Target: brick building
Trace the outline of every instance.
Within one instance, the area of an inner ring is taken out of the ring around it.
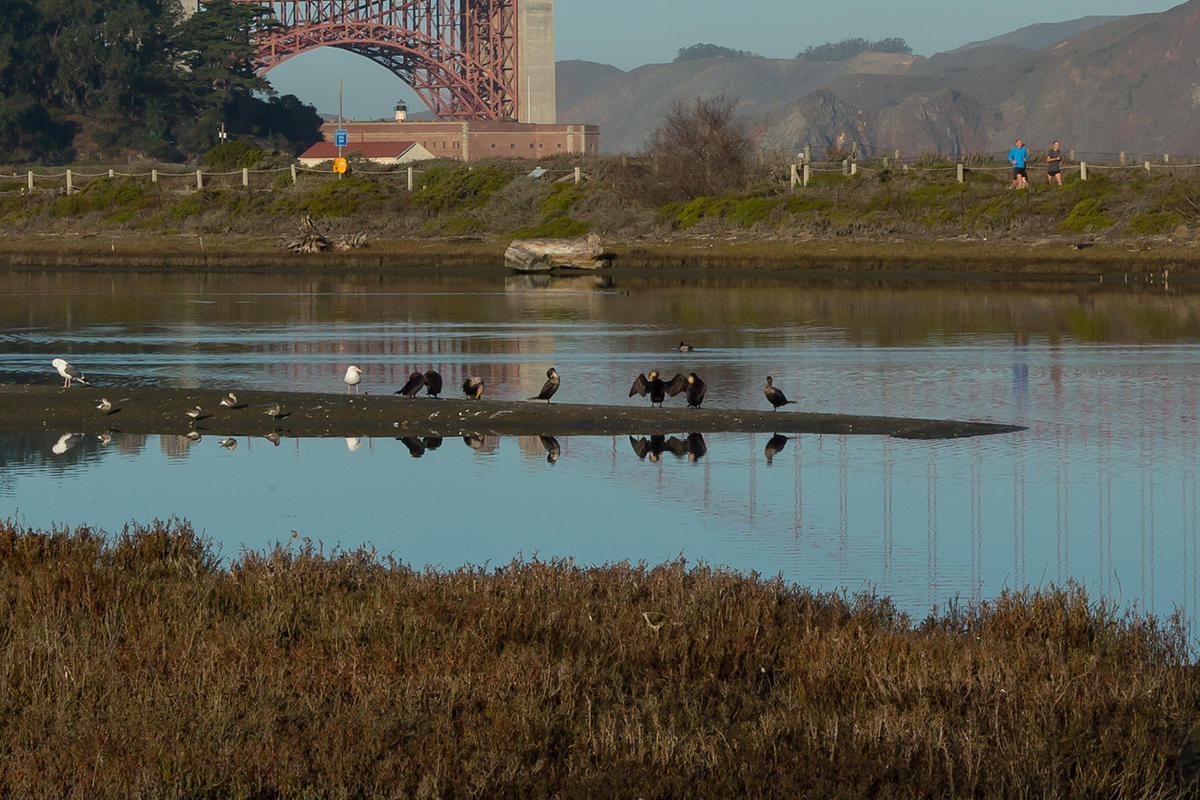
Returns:
[[[346,121],[339,124],[348,134],[348,145],[351,149],[357,144],[373,142],[417,142],[435,157],[469,161],[493,158],[521,158],[536,159],[558,155],[579,155],[594,156],[599,154],[599,127],[595,125],[536,124],[507,121],[414,121],[406,120]],[[339,122],[327,122],[321,128],[324,139],[332,143]]]

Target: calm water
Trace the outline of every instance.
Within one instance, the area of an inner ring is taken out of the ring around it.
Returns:
[[[786,578],[818,588],[875,589],[918,615],[953,598],[988,598],[1006,589],[1077,581],[1097,592],[1157,613],[1198,613],[1197,399],[1200,382],[1200,293],[1098,287],[921,286],[717,279],[584,278],[547,284],[500,276],[431,278],[111,275],[0,273],[0,382],[56,382],[50,358],[66,355],[99,384],[344,391],[340,378],[349,363],[364,368],[364,390],[390,394],[413,369],[439,368],[452,387],[466,374],[483,375],[490,398],[521,399],[536,393],[550,364],[564,376],[556,401],[623,403],[638,371],[697,371],[709,384],[708,406],[766,408],[760,386],[768,373],[804,410],[989,420],[1027,425],[1021,434],[917,443],[876,437],[796,436],[779,446],[767,435],[709,435],[686,452],[685,431],[645,431],[674,437],[677,452],[644,453],[627,437],[516,438],[417,442],[388,439],[239,439],[235,450],[170,436],[61,439],[63,431],[0,436],[0,513],[32,526],[88,524],[115,531],[128,521],[182,516],[217,542],[227,557],[299,535],[342,549],[366,543],[415,565],[501,564],[517,557],[572,557],[581,564],[685,557]],[[693,354],[670,351],[682,339],[697,346]]]

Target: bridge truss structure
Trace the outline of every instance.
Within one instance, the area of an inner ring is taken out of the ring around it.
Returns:
[[[261,75],[292,57],[319,47],[332,46],[362,55],[392,71],[414,90],[439,120],[517,120],[517,4],[518,0],[234,0],[254,4],[269,10],[274,24],[264,25],[256,36]]]

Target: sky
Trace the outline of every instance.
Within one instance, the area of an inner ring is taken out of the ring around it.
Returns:
[[[1163,11],[1177,4],[1166,0],[1063,0],[1048,6],[1044,0],[1008,0],[994,3],[944,0],[926,0],[921,3],[898,3],[893,0],[857,0],[851,13],[829,13],[830,4],[789,0],[602,0],[555,0],[556,60],[592,60],[628,70],[645,64],[670,62],[681,48],[698,43],[709,43],[775,58],[791,58],[809,46],[856,37],[874,40],[890,37],[904,38],[916,54],[928,56],[1038,23],[1066,21],[1089,15],[1123,15]],[[342,78],[342,109],[347,118],[367,119],[391,117],[396,100],[406,100],[411,111],[425,108],[412,90],[384,69],[362,57],[327,47],[297,57],[271,71],[267,76],[281,94],[294,94],[323,113],[338,113],[337,80]]]

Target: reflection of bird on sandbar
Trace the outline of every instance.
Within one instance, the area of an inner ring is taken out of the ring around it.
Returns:
[[[500,437],[492,434],[469,434],[463,436],[464,443],[473,450],[480,453],[491,453],[497,450],[500,442]]]
[[[560,377],[555,368],[553,366],[546,371],[547,378],[539,393],[534,397],[528,399],[533,400],[545,400],[549,405],[551,397],[555,394],[559,387],[560,383]]]
[[[684,437],[670,436],[666,441],[666,449],[678,458],[686,458],[690,462],[695,462],[704,456],[707,451],[706,443],[702,434],[692,433]]]
[[[767,376],[764,391],[765,396],[772,406],[775,411],[777,408],[787,404],[795,404],[796,401],[787,399],[783,391],[773,386],[773,380],[771,376]]]
[[[479,399],[484,391],[484,380],[479,376],[469,376],[464,379],[462,383],[462,389],[467,398],[472,399]]]
[[[59,375],[64,378],[63,388],[69,388],[72,382],[78,382],[85,385],[91,385],[85,378],[81,370],[61,358],[54,358],[51,363],[56,369]]]
[[[648,457],[651,462],[656,462],[660,461],[661,454],[667,449],[666,438],[662,433],[647,437],[639,437],[629,436],[630,445],[639,459],[644,460]]]
[[[764,454],[767,464],[772,464],[774,456],[780,453],[784,448],[789,439],[788,437],[778,434],[774,434],[768,441],[764,449]]]
[[[443,382],[442,376],[437,371],[430,369],[423,375],[423,381],[428,397],[438,398],[442,392]]]
[[[547,454],[546,458],[547,462],[552,464],[556,462],[561,454],[561,447],[556,437],[547,435],[539,435],[539,439],[545,449]]]
[[[425,454],[426,448],[420,437],[398,437],[401,442],[405,445],[412,457],[418,458]]]
[[[422,373],[413,371],[410,375],[408,379],[401,389],[394,393],[413,398],[424,385],[424,376]]]
[[[629,393],[630,397],[638,394],[644,397],[648,394],[652,404],[661,406],[667,395],[674,396],[688,387],[687,378],[678,373],[668,382],[662,380],[657,370],[651,370],[648,376],[640,373],[632,384]]]
[[[231,437],[225,437],[219,441],[219,445],[223,448],[231,451],[237,449],[237,440]]]
[[[61,435],[51,449],[54,454],[59,455],[63,454],[77,445],[83,440],[84,435],[80,433],[66,433]]]

